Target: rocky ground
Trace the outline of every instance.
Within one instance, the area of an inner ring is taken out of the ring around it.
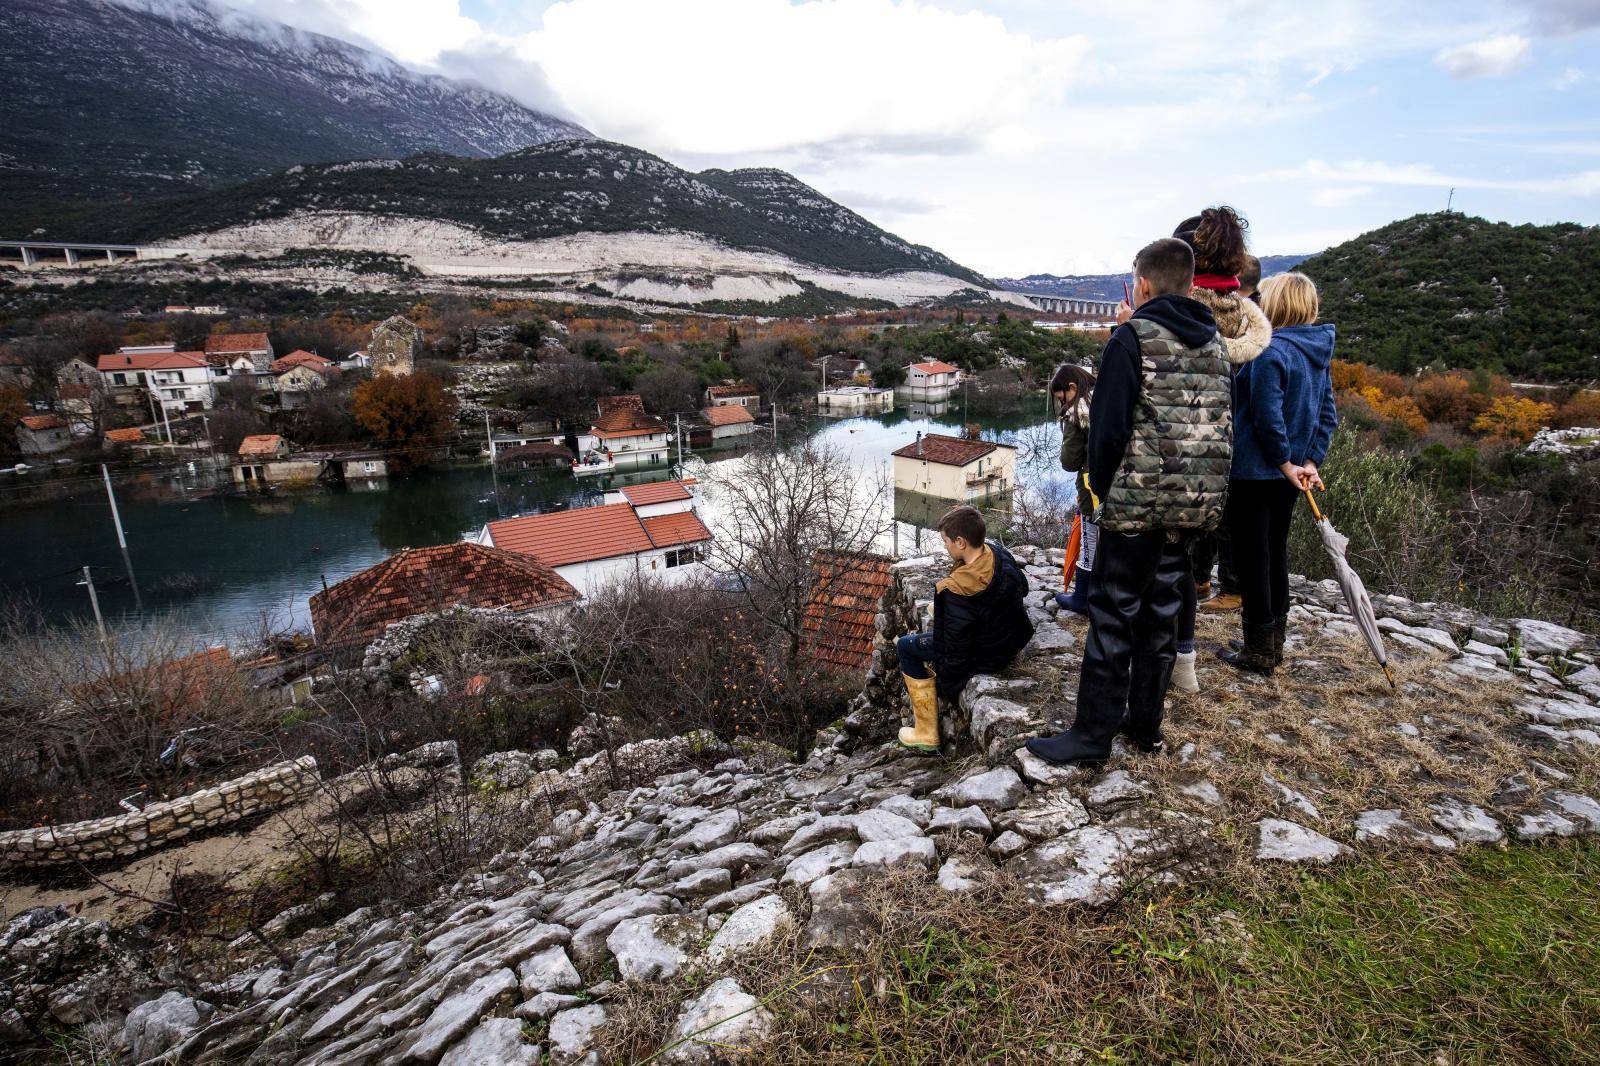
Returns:
[[[786,1016],[824,998],[825,978],[775,987],[750,976],[763,957],[804,953],[813,976],[850,954],[880,917],[868,903],[882,879],[914,879],[941,893],[964,894],[1006,881],[1041,906],[1107,904],[1155,884],[1251,875],[1285,863],[1328,864],[1359,855],[1404,865],[1421,854],[1600,831],[1600,675],[1591,638],[1538,621],[1498,622],[1445,606],[1380,601],[1399,685],[1391,692],[1328,586],[1298,583],[1287,667],[1271,679],[1242,676],[1203,654],[1201,694],[1172,700],[1166,756],[1119,753],[1103,772],[1052,768],[1024,753],[1022,740],[1070,720],[1084,624],[1047,604],[1061,577],[1052,552],[1024,549],[1039,635],[1021,661],[1001,676],[977,678],[946,716],[951,742],[946,757],[911,757],[881,740],[896,710],[863,705],[798,764],[754,744],[727,748],[704,736],[640,742],[559,769],[550,755],[498,754],[466,776],[520,812],[525,841],[423,907],[367,906],[322,926],[307,908],[280,931],[312,926],[270,952],[243,937],[218,964],[220,980],[179,984],[143,973],[130,1013],[85,1004],[97,949],[110,969],[128,952],[109,928],[43,908],[16,919],[0,939],[10,1011],[0,1002],[0,1025],[19,1030],[28,1004],[91,1030],[130,1061],[317,1063],[562,1063],[613,1061],[648,1043],[669,1063],[782,1053]],[[923,609],[941,563],[917,559],[897,565],[899,607],[885,610],[886,631]],[[1216,643],[1236,621],[1207,618],[1202,636]]]

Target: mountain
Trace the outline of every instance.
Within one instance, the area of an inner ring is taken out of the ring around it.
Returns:
[[[24,235],[63,200],[145,197],[256,177],[296,164],[436,152],[483,157],[553,140],[590,137],[585,129],[469,83],[416,73],[381,55],[332,38],[290,29],[199,0],[0,0],[0,92],[5,100],[6,121],[0,125],[0,236]]]
[[[1128,274],[1080,275],[1060,276],[1040,273],[1028,275],[1022,278],[996,278],[994,284],[1007,291],[1073,298],[1099,300],[1121,300],[1123,296],[1123,283],[1128,280]],[[1292,270],[1309,255],[1276,255],[1261,257],[1263,277]]]
[[[330,248],[407,255],[432,274],[560,275],[630,299],[679,303],[783,299],[813,285],[858,297],[903,303],[990,284],[983,277],[928,248],[901,240],[782,171],[767,169],[685,171],[645,151],[610,142],[566,139],[486,159],[440,155],[299,166],[249,182],[142,202],[90,205],[39,220],[50,239],[174,245],[200,253],[239,252],[274,255],[292,248]]]
[[[1595,321],[1600,302],[1600,228],[1567,223],[1542,226],[1495,223],[1457,213],[1437,213],[1403,219],[1329,249],[1305,261],[1299,268],[1317,281],[1322,299],[1322,317],[1337,324],[1340,356],[1406,373],[1434,363],[1453,368],[1499,370],[1518,378],[1590,381],[1600,378],[1600,329]]]

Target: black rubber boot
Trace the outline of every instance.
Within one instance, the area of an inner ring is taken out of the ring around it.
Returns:
[[[1274,665],[1281,665],[1284,655],[1288,624],[1288,618],[1285,616],[1280,618],[1274,623],[1273,646]],[[1228,648],[1236,652],[1243,651],[1246,647],[1245,641],[1237,639],[1233,639],[1228,642]]]
[[[1051,737],[1033,737],[1026,742],[1027,750],[1047,762],[1058,765],[1078,764],[1098,767],[1109,758],[1116,727],[1108,730],[1102,726],[1086,725],[1081,719],[1070,729]]]
[[[1217,655],[1220,660],[1245,671],[1270,676],[1276,667],[1278,653],[1274,646],[1276,627],[1274,623],[1263,626],[1251,626],[1246,628],[1243,647],[1238,650],[1228,649],[1218,651]]]
[[[1149,754],[1160,753],[1165,746],[1161,727],[1164,717],[1164,702],[1169,686],[1174,662],[1170,659],[1158,660],[1136,657],[1133,664],[1128,704],[1128,716],[1123,720],[1121,732],[1139,751]]]

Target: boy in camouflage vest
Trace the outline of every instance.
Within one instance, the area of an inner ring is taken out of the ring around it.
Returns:
[[[1161,723],[1176,652],[1177,620],[1189,567],[1189,542],[1196,533],[1217,529],[1224,505],[1231,463],[1231,388],[1226,353],[1210,311],[1189,296],[1194,270],[1193,253],[1183,241],[1167,237],[1143,248],[1134,261],[1133,307],[1125,307],[1103,353],[1089,419],[1088,474],[1091,487],[1101,500],[1097,584],[1089,599],[1090,624],[1073,728],[1054,737],[1030,739],[1028,749],[1051,763],[1102,763],[1120,731],[1141,751],[1157,752],[1162,746]]]

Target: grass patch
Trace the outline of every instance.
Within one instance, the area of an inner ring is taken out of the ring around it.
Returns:
[[[884,929],[845,956],[807,952],[796,939],[769,955],[742,963],[736,976],[777,1013],[781,1035],[762,1055],[771,1061],[907,1063],[1046,1061],[1101,1063],[1190,1062],[1477,1063],[1594,1061],[1600,1028],[1600,843],[1589,841],[1505,849],[1475,848],[1455,857],[1375,858],[1316,872],[1287,869],[1272,877],[1182,893],[1137,897],[1105,910],[1036,907],[1001,876],[967,897],[950,897],[912,876],[878,881],[867,893]],[[616,1006],[622,1016],[606,1061],[640,1061],[659,1047],[677,1001],[710,980],[708,975]]]

